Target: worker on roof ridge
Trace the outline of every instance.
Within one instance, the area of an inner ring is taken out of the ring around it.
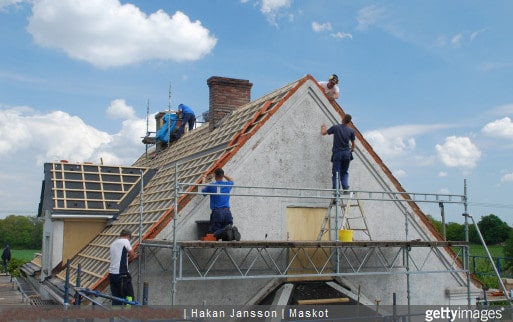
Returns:
[[[183,135],[186,123],[187,125],[188,123],[188,130],[190,131],[193,129],[196,122],[196,117],[194,111],[188,106],[184,104],[179,104],[178,109],[178,111],[181,115],[182,121],[177,134],[176,138],[178,139]]]
[[[339,98],[339,89],[338,85],[339,81],[338,77],[336,74],[332,74],[329,78],[329,80],[327,81],[321,81],[317,83],[324,89],[324,92],[330,101],[332,101]]]

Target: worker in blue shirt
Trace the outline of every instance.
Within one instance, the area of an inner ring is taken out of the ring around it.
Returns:
[[[184,104],[179,104],[178,109],[179,112],[182,116],[182,121],[177,133],[176,138],[178,139],[183,135],[186,123],[187,125],[188,123],[188,130],[190,131],[193,129],[196,122],[196,119],[194,111],[191,108]]]
[[[355,132],[353,128],[349,127],[353,117],[349,114],[345,114],[342,120],[342,124],[335,124],[328,129],[324,123],[321,126],[321,135],[334,135],[331,160],[332,164],[332,189],[343,188],[344,193],[348,193],[349,187],[349,174],[348,172],[351,160],[353,160],[353,154],[355,147]],[[336,176],[340,182],[337,182]]]
[[[215,170],[215,182],[210,183],[202,189],[202,194],[210,193],[210,206],[211,210],[209,232],[215,235],[216,239],[220,239],[225,227],[229,225],[233,225],[233,219],[230,207],[230,198],[229,194],[234,184],[232,178],[225,174],[223,169],[219,168]],[[203,176],[202,183],[205,183],[206,176]],[[226,178],[226,181],[222,180]]]

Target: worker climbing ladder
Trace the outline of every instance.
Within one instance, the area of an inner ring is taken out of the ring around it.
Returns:
[[[344,194],[341,196],[331,200],[325,216],[322,223],[321,228],[318,235],[317,240],[321,240],[325,234],[329,232],[330,240],[338,240],[338,230],[349,230],[356,234],[358,239],[363,238],[370,240],[372,240],[365,215],[363,205],[356,192],[349,192],[349,195]]]

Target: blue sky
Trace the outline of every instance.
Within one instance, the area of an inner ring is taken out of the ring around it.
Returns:
[[[513,26],[511,1],[397,1],[197,0],[177,1],[61,0],[57,1],[0,0],[0,218],[10,214],[36,215],[43,176],[43,163],[61,160],[129,165],[145,150],[140,138],[146,133],[146,110],[149,105],[151,128],[154,113],[185,102],[199,114],[208,109],[208,88],[206,81],[211,75],[248,79],[253,83],[252,98],[257,98],[308,74],[323,81],[332,73],[339,74],[341,93],[338,101],[383,160],[408,192],[462,194],[466,178],[470,213],[476,218],[493,213],[512,225],[513,155]],[[451,206],[445,209],[450,221],[462,222],[462,207]],[[421,206],[439,220],[439,206]]]

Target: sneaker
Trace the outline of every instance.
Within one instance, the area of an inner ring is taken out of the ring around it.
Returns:
[[[233,234],[233,239],[237,241],[240,241],[241,237],[241,235],[236,226],[233,226],[232,230]]]

